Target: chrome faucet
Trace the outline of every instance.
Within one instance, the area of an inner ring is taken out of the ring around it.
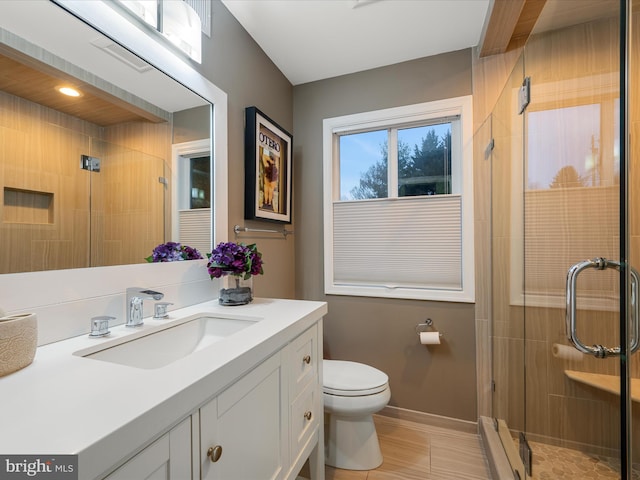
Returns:
[[[143,325],[143,300],[146,298],[152,298],[155,300],[160,300],[164,297],[163,293],[138,287],[130,287],[126,289],[126,314],[127,320],[125,326],[130,327],[135,327]]]

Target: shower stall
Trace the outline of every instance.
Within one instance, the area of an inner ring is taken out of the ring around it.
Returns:
[[[635,353],[638,345],[638,280],[634,267],[640,269],[640,104],[637,85],[640,42],[640,3],[634,0],[567,1],[548,0],[490,116],[491,142],[485,154],[491,165],[491,289],[492,413],[513,470],[523,479],[640,478],[640,429],[633,427],[640,412],[640,355]]]

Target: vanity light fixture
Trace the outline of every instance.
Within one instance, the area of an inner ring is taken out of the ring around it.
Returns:
[[[71,87],[65,86],[60,86],[62,87],[57,87],[57,90],[61,93],[68,96],[73,97],[78,97],[82,96],[81,92]]]

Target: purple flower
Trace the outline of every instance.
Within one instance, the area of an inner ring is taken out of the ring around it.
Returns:
[[[168,242],[164,244],[161,244],[154,248],[151,256],[145,258],[146,261],[151,263],[164,262],[168,262],[199,259],[203,258],[199,251],[192,247],[182,245],[176,242]]]
[[[203,257],[199,251],[195,248],[184,245],[183,247],[182,245],[182,252],[184,259],[184,260],[188,260],[203,259]]]
[[[263,274],[262,261],[262,255],[257,249],[255,244],[250,245],[238,244],[231,242],[226,243],[222,242],[207,255],[209,259],[207,267],[210,278],[219,278],[223,276],[230,275],[242,276],[246,279],[253,275]]]

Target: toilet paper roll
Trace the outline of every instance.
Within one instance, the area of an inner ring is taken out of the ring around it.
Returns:
[[[574,347],[560,344],[555,344],[555,342],[552,346],[552,353],[554,357],[564,360],[581,361],[584,359],[584,354],[580,352],[576,349]]]
[[[440,344],[440,336],[439,332],[435,331],[431,331],[427,332],[419,332],[420,338],[420,343],[424,345]]]

